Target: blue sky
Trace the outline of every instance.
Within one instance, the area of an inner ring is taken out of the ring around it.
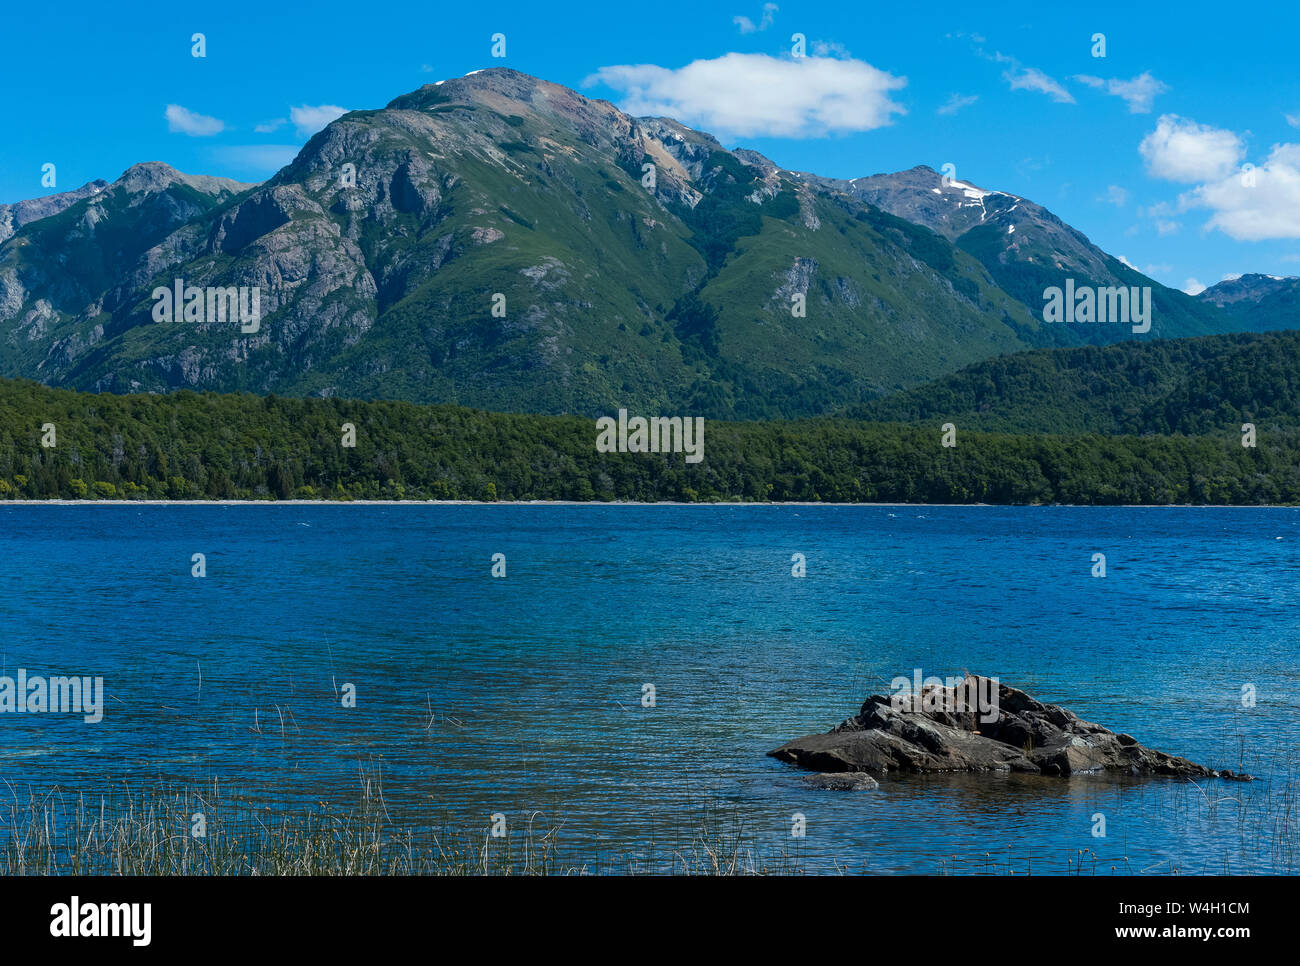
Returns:
[[[1300,13],[1275,4],[1264,11],[1207,4],[1072,4],[1053,11],[1041,3],[923,5],[739,0],[735,2],[415,4],[223,4],[187,12],[169,4],[137,3],[120,12],[71,0],[60,4],[11,6],[5,16],[6,66],[0,92],[6,138],[0,157],[0,203],[116,177],[135,161],[162,160],[184,171],[255,181],[267,177],[339,109],[375,108],[425,83],[492,66],[510,66],[635,109],[667,113],[720,136],[726,145],[756,148],[784,167],[848,178],[925,164],[955,164],[958,179],[1032,198],[1154,278],[1178,288],[1246,271],[1300,275],[1300,80],[1295,49]],[[795,63],[791,37],[805,36],[807,57]],[[506,35],[506,58],[490,56],[495,33]],[[205,35],[206,57],[191,56],[194,33]],[[56,187],[41,186],[45,163],[55,164]],[[1092,56],[1096,33],[1105,34],[1106,57]]]

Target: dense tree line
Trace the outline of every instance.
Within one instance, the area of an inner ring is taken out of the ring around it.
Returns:
[[[1300,432],[1262,433],[1257,448],[1244,448],[1237,432],[1200,437],[1109,437],[1089,434],[1020,436],[959,430],[955,448],[943,448],[939,425],[877,424],[839,420],[761,423],[705,422],[704,461],[688,465],[681,454],[598,454],[594,419],[490,413],[451,406],[193,393],[118,396],[56,390],[21,380],[0,383],[0,499],[86,499],[377,499],[929,502],[1047,503],[1300,503]],[[342,445],[346,423],[355,426],[355,448]]]
[[[928,384],[852,408],[846,414],[855,418],[902,422],[954,420],[971,428],[1021,433],[1202,434],[1238,431],[1243,422],[1255,422],[1261,430],[1300,426],[1300,332],[1286,331],[1262,334],[1239,334],[1144,342],[1130,341],[1109,346],[1026,351],[980,362]]]

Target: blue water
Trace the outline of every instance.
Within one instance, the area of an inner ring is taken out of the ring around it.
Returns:
[[[0,505],[0,662],[5,672],[102,675],[109,696],[102,723],[57,714],[0,714],[0,777],[16,789],[98,790],[112,781],[198,783],[213,778],[275,808],[356,801],[361,770],[381,773],[387,807],[404,822],[479,831],[500,811],[516,826],[535,814],[578,854],[622,855],[691,827],[706,806],[738,814],[760,853],[795,852],[808,871],[1065,873],[1082,849],[1090,872],[1295,871],[1294,764],[1300,741],[1300,511],[1287,509],[718,506]],[[943,676],[967,670],[996,677],[1165,751],[1259,775],[1254,785],[984,776],[886,780],[872,793],[809,790],[796,770],[764,755],[790,738],[827,730],[914,667]],[[206,553],[207,577],[191,577],[191,554]],[[807,577],[791,577],[791,554],[806,554]],[[1090,576],[1096,552],[1107,555],[1107,577]],[[507,577],[490,576],[495,553],[506,555]],[[806,837],[790,837],[794,813],[806,816]],[[344,685],[356,685],[356,708],[341,706]],[[1241,707],[1245,683],[1257,688],[1257,706]],[[1107,837],[1092,836],[1096,813],[1107,816]],[[641,706],[645,683],[654,684],[656,707]]]

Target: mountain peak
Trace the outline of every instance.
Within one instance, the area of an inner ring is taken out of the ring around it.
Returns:
[[[933,377],[990,355],[1061,341],[1110,341],[1128,334],[1040,325],[1043,288],[1066,277],[1116,285],[1133,275],[1045,209],[1007,194],[947,180],[929,166],[850,182],[786,170],[751,149],[728,150],[712,136],[666,118],[630,117],[612,104],[508,68],[490,68],[418,88],[381,109],[349,112],[313,135],[292,163],[259,187],[185,174],[160,161],[134,165],[106,189],[0,248],[0,367],[54,384],[113,391],[164,391],[178,387],[462,402],[487,408],[592,414],[624,406],[686,406],[718,418],[758,418],[777,413],[811,415]],[[199,287],[249,287],[260,291],[261,329],[246,339],[225,325],[157,326],[149,293],[178,279]],[[1195,334],[1237,324],[1237,317],[1160,287],[1155,291],[1159,336]],[[796,295],[805,300],[810,324],[791,314]]]
[[[1207,288],[1197,296],[1199,300],[1221,306],[1241,302],[1256,303],[1268,297],[1283,293],[1292,293],[1300,291],[1300,278],[1269,275],[1260,273],[1248,273],[1227,278]]]
[[[567,88],[510,68],[493,67],[476,70],[459,77],[450,78],[421,86],[416,90],[395,98],[385,106],[390,109],[425,110],[445,104],[499,98],[531,104],[539,94],[545,95],[557,90],[573,95]]]
[[[4,242],[18,231],[25,224],[58,214],[87,197],[98,193],[108,186],[108,182],[98,179],[76,189],[16,202],[12,204],[0,204],[0,243]]]
[[[941,193],[945,190],[952,190],[973,197],[972,192],[976,193],[981,197],[992,195],[1000,195],[1019,201],[1019,197],[1003,191],[983,188],[969,181],[942,174],[928,165],[921,164],[908,169],[892,173],[882,173],[854,179],[849,183],[864,186],[877,185],[908,189],[925,189],[935,193]]]
[[[112,184],[112,188],[121,188],[132,194],[158,192],[178,183],[185,185],[206,194],[217,194],[225,191],[239,193],[255,185],[213,176],[185,174],[163,162],[142,162],[131,166]]]
[[[1007,192],[984,189],[973,183],[943,174],[923,164],[903,171],[872,175],[838,183],[843,191],[899,217],[921,224],[953,241],[975,228],[996,222],[1004,232],[1011,234],[1012,222],[1005,217],[1018,210],[1023,216],[1044,211]]]

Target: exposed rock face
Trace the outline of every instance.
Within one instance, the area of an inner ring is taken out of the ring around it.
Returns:
[[[715,138],[666,118],[638,118],[557,85],[500,66],[424,86],[376,110],[352,110],[314,135],[291,162],[260,186],[183,173],[155,161],[134,166],[116,181],[0,208],[0,373],[69,388],[124,392],[190,389],[394,399],[523,411],[600,415],[620,408],[689,410],[712,419],[819,415],[949,373],[978,360],[1062,340],[1107,342],[1132,336],[1122,325],[1041,325],[1044,286],[1075,279],[1139,278],[1052,215],[1021,198],[945,179],[930,168],[848,182],[789,171],[751,150],[729,151]],[[180,280],[197,287],[256,286],[263,315],[259,331],[154,322],[152,292]],[[1235,331],[1236,315],[1155,285],[1153,337]],[[805,296],[808,315],[792,315],[792,294]],[[1211,321],[1189,325],[1188,304]],[[938,226],[932,231],[880,209]]]
[[[872,695],[858,714],[826,733],[797,739],[770,752],[770,756],[821,773],[955,772],[1012,771],[1057,776],[1094,772],[1251,780],[1250,776],[1214,769],[1140,745],[1131,735],[1115,733],[1100,725],[1085,721],[1063,707],[1039,702],[1022,691],[976,677],[976,686],[996,687],[998,698],[994,720],[985,722],[976,710],[935,710],[962,707],[951,688],[925,688],[920,701],[897,708],[888,696]]]
[[[1290,292],[1293,296],[1300,288],[1300,278],[1292,276],[1285,277],[1254,273],[1248,273],[1237,277],[1227,279],[1207,288],[1196,297],[1200,301],[1209,302],[1221,307],[1241,302],[1260,302],[1267,298]]]
[[[1051,276],[1082,278],[1097,286],[1151,286],[1161,327],[1187,335],[1216,333],[1229,317],[1240,331],[1292,327],[1298,310],[1293,288],[1289,299],[1274,303],[1267,324],[1252,313],[1208,311],[1210,299],[1195,299],[1159,285],[1093,244],[1084,234],[1041,205],[1006,192],[985,189],[960,178],[951,178],[922,164],[909,170],[844,180],[805,176],[804,183],[827,190],[843,192],[893,215],[928,228],[978,258],[1002,288],[1015,297],[1034,315],[1041,318],[1042,292]],[[1090,323],[1085,327],[1047,326],[1039,335],[1040,345],[1099,344],[1107,340],[1102,323]]]
[[[1210,304],[1225,313],[1235,314],[1249,330],[1262,331],[1296,327],[1295,318],[1300,309],[1300,277],[1290,276],[1285,277],[1252,273],[1224,280],[1206,289],[1196,297],[1197,301]]]
[[[107,181],[95,180],[73,190],[22,201],[12,204],[0,204],[0,243],[4,242],[25,224],[60,213],[78,202],[99,192],[109,185]]]
[[[119,392],[191,389],[445,402],[521,411],[601,414],[621,408],[690,408],[709,417],[824,413],[833,398],[857,403],[897,385],[911,385],[991,355],[1023,348],[1037,323],[974,262],[922,229],[882,231],[861,201],[810,186],[752,150],[735,155],[714,138],[667,118],[633,118],[611,104],[503,67],[423,86],[377,110],[352,110],[314,135],[292,161],[260,186],[183,174],[157,162],[138,165],[96,193],[48,197],[0,211],[0,373],[60,386]],[[179,280],[198,288],[258,287],[261,329],[154,322],[152,293]],[[789,301],[768,303],[791,271],[790,285],[817,305],[815,325],[791,317]],[[702,323],[722,337],[701,339],[680,318],[698,296]],[[700,348],[727,363],[725,378],[705,374],[694,354]]]

